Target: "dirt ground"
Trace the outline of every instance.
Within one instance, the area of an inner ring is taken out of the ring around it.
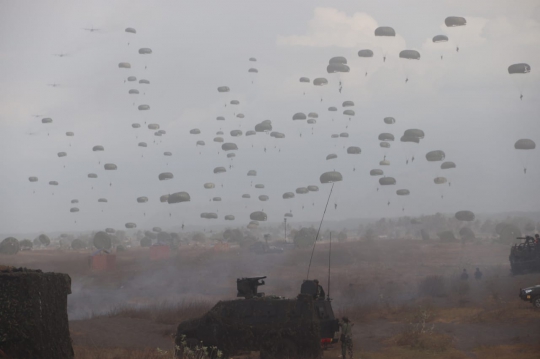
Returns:
[[[347,242],[332,244],[332,278],[328,289],[328,243],[317,245],[309,278],[318,278],[331,295],[336,316],[348,315],[354,323],[355,357],[368,358],[540,358],[540,312],[518,298],[519,288],[540,283],[540,274],[510,276],[508,261],[509,246],[488,243],[447,244],[432,242],[387,240],[378,242]],[[88,252],[46,250],[22,252],[15,256],[0,256],[0,264],[22,266],[71,274],[73,294],[69,296],[70,329],[77,358],[140,358],[169,357],[173,346],[171,337],[178,322],[200,315],[218,300],[236,298],[235,279],[241,277],[267,275],[266,285],[260,289],[267,293],[294,297],[306,276],[310,249],[289,249],[281,254],[257,255],[238,248],[225,252],[215,252],[210,248],[182,248],[170,258],[159,261],[149,261],[148,249],[133,249],[117,254],[117,269],[110,272],[91,272],[87,262]],[[428,276],[435,276],[436,290],[422,286]],[[325,357],[340,357],[339,345],[325,352]],[[478,266],[484,274],[481,280],[475,280],[471,275]],[[471,276],[468,281],[460,281],[459,276],[465,267]],[[411,331],[420,326],[424,328],[421,334],[411,336]],[[129,308],[144,308],[140,312]]]

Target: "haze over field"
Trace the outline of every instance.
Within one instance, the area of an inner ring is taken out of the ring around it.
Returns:
[[[254,211],[265,211],[268,222],[282,222],[285,213],[292,213],[289,223],[320,220],[332,184],[322,184],[319,176],[328,171],[339,171],[344,179],[335,183],[327,214],[327,220],[428,215],[468,210],[476,213],[539,210],[540,157],[536,149],[515,149],[519,139],[540,140],[539,104],[540,8],[537,1],[446,1],[436,5],[431,1],[389,1],[360,4],[356,1],[288,1],[258,2],[236,1],[127,1],[0,1],[0,140],[2,153],[0,225],[3,233],[54,231],[80,231],[122,227],[133,222],[139,229],[226,224],[245,227]],[[160,195],[187,191],[191,201],[176,204],[160,203]],[[327,73],[330,58],[344,56],[350,72]],[[399,141],[407,129],[421,129],[426,135],[416,143]],[[466,26],[447,27],[444,20],[451,15],[466,18]],[[396,185],[381,185],[381,176],[369,175],[372,169],[382,169],[386,178],[395,177]],[[271,120],[272,130],[245,136],[264,120]],[[296,113],[317,113],[316,123],[292,119]],[[375,28],[392,26],[396,36],[375,36]],[[400,58],[402,50],[416,50],[420,60]],[[427,152],[444,150],[444,158],[427,161]],[[509,74],[509,65],[524,63],[524,73]],[[296,189],[316,185],[320,190],[303,194]],[[147,125],[156,124],[167,133],[158,136]],[[236,143],[238,150],[224,151],[223,143]],[[373,57],[358,57],[359,50],[373,50]],[[326,86],[313,86],[315,78],[327,78]],[[447,35],[448,42],[432,42],[435,35]],[[201,219],[201,213],[216,213],[217,219]],[[455,162],[456,168],[440,169],[443,162]],[[158,175],[171,172],[174,178],[160,181]],[[360,147],[361,154],[349,154],[347,148]],[[105,171],[104,164],[116,164],[117,170]],[[295,198],[282,199],[285,192],[294,192]],[[219,86],[227,86],[231,91],[218,93]],[[232,130],[242,130],[241,136],[230,136]],[[215,167],[224,167],[226,173],[214,173]],[[398,195],[395,191],[407,189],[409,195]],[[284,138],[269,135],[272,131],[284,134]],[[388,116],[396,120],[392,125],[384,122]],[[151,54],[140,54],[140,49],[151,49]],[[257,176],[247,176],[248,170],[256,170]],[[205,189],[204,183],[213,183],[215,188]],[[94,146],[103,146],[104,151],[93,151]],[[331,138],[346,132],[348,137]]]

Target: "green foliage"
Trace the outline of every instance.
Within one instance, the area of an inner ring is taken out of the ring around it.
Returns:
[[[143,247],[150,247],[152,244],[152,239],[147,237],[144,237],[144,238],[140,240],[140,246]]]
[[[20,241],[20,249],[23,250],[31,250],[33,246],[33,242],[32,241],[28,239],[23,239],[25,240]]]
[[[12,237],[9,237],[5,239],[0,243],[0,252],[1,254],[14,255],[18,253],[20,249],[20,245],[18,240],[17,239]]]

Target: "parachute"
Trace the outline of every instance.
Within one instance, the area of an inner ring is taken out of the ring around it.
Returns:
[[[132,126],[132,128],[136,129],[141,127],[141,125],[137,123],[133,123]]]
[[[251,68],[247,71],[250,73],[258,73],[258,70],[255,68]]]
[[[98,178],[97,174],[93,173],[90,173],[86,176],[89,178]]]
[[[434,183],[438,185],[441,184],[447,183],[447,179],[444,177],[437,177],[433,179]]]
[[[448,37],[444,35],[437,35],[433,37],[432,42],[435,43],[446,42],[448,41]]]
[[[374,54],[372,50],[367,49],[363,49],[358,51],[358,56],[361,57],[365,58],[369,58],[373,57]]]
[[[190,134],[200,134],[201,132],[200,130],[196,128],[197,129],[194,129],[190,130]]]
[[[117,170],[117,166],[115,164],[109,163],[107,164],[105,164],[104,167],[105,170]]]
[[[29,177],[29,181],[32,182],[37,182],[38,181],[38,177]]]
[[[231,136],[235,137],[242,136],[243,132],[240,130],[232,130],[230,133]]]
[[[350,72],[350,68],[349,66],[345,64],[336,63],[332,63],[327,66],[327,72],[330,73],[345,73]]]
[[[227,172],[226,171],[225,167],[217,167],[212,171],[216,174],[221,173]]]
[[[98,201],[98,203],[107,203],[108,201],[107,199],[103,198],[99,198]]]
[[[332,172],[327,172],[323,173],[320,177],[320,182],[324,184],[325,183],[333,183],[338,182],[343,180],[343,178],[340,172],[334,171],[330,171]]]
[[[455,218],[460,221],[474,221],[475,219],[475,214],[472,212],[467,210],[463,210],[455,213]]]
[[[377,36],[393,37],[397,34],[396,33],[394,29],[390,27],[383,26],[381,27],[376,28],[374,33],[376,37]]]
[[[317,121],[314,119],[308,119],[307,122],[309,124],[316,124]]]
[[[348,138],[349,136],[350,135],[346,132],[343,132],[339,134],[339,137],[344,138]]]
[[[40,121],[44,124],[48,124],[53,122],[54,121],[50,118],[44,118]]]
[[[348,107],[355,106],[355,103],[352,101],[345,101],[342,103],[342,107]]]
[[[293,214],[291,213],[285,213],[284,217],[287,217],[292,218],[293,216]]]
[[[334,112],[332,111],[337,111],[337,108],[332,106],[328,108],[328,111]]]
[[[138,79],[134,76],[130,76],[126,79],[131,82],[132,82],[137,80]]]
[[[78,203],[80,202],[76,199],[75,199],[71,200],[72,205],[73,204]]]
[[[224,140],[222,137],[216,137],[212,140],[215,142],[221,143],[225,141]]]
[[[149,124],[148,127],[148,129],[153,130],[159,130],[160,127],[159,124]]]
[[[516,64],[510,65],[508,68],[508,73],[511,74],[525,74],[531,72],[531,66],[525,63],[518,63]]]
[[[281,138],[285,138],[285,134],[278,132],[273,132],[269,135],[272,137],[280,139]]]
[[[305,187],[301,187],[297,188],[295,192],[298,194],[305,194],[309,193],[309,189]]]
[[[444,162],[442,163],[440,168],[444,170],[445,169],[449,169],[456,168],[456,164],[453,162],[447,161],[449,162]]]
[[[384,161],[380,161],[379,164],[379,165],[384,166],[389,166],[390,164],[391,163],[387,160],[382,160]]]
[[[255,131],[258,132],[264,132],[271,131],[272,129],[271,121],[266,120],[260,123],[255,126]]]
[[[384,121],[385,124],[394,124],[395,122],[395,118],[391,117],[385,117],[383,121]]]
[[[56,181],[49,181],[49,185],[52,185],[57,186],[58,184],[58,182]]]
[[[235,116],[238,118],[244,118],[245,117],[244,114],[240,113]]]
[[[129,229],[133,229],[137,227],[137,225],[135,223],[129,222],[125,224],[125,228]]]
[[[246,132],[246,136],[249,136],[256,135],[256,131],[250,130]]]
[[[249,61],[254,62],[258,61],[257,60],[256,58],[252,57],[251,58],[250,56]]]
[[[230,103],[232,105],[238,105],[241,103],[237,100],[231,100]]]
[[[205,146],[205,142],[201,140],[200,140],[196,142],[196,146]]]
[[[203,185],[205,189],[211,189],[215,188],[215,184],[213,183],[206,183]]]
[[[74,136],[74,133],[72,132],[66,132],[66,136],[70,137]]]
[[[257,198],[261,201],[268,201],[269,199],[270,198],[266,195],[261,195]]]
[[[60,152],[56,155],[59,157],[63,157],[67,156],[67,153],[65,152]]]
[[[426,154],[426,159],[431,162],[436,161],[441,161],[445,159],[445,153],[441,150],[434,150],[436,151],[431,151]]]
[[[225,151],[238,150],[238,148],[236,144],[234,143],[225,143],[220,147]]]
[[[337,154],[330,154],[326,156],[326,160],[336,159],[337,158]]]
[[[311,185],[307,186],[307,189],[311,192],[317,192],[319,191],[319,187],[315,185]]]
[[[123,68],[130,69],[131,67],[130,63],[124,62],[120,62],[118,65],[119,68]]]
[[[383,142],[385,141],[381,142],[380,143],[380,147],[383,148],[390,148],[391,146],[392,145],[388,142]]]
[[[152,54],[152,50],[149,48],[140,48],[138,51],[139,54],[143,54],[144,55],[148,54]]]
[[[355,111],[351,110],[344,110],[343,113],[343,115],[350,116],[355,116]]]
[[[379,140],[382,141],[394,141],[394,135],[393,135],[389,133],[381,133],[378,137]]]
[[[352,146],[351,146],[347,148],[347,153],[350,154],[360,154],[361,152],[361,151],[360,147]]]
[[[150,106],[145,104],[141,105],[139,105],[138,108],[138,110],[142,111],[146,111],[150,109]]]
[[[104,151],[104,147],[100,145],[95,145],[97,146],[94,146],[92,150],[95,152],[100,151]]]
[[[261,211],[255,211],[257,212],[252,212],[250,215],[250,219],[254,221],[266,221],[267,219],[267,214]]]
[[[174,177],[172,173],[168,172],[165,172],[158,175],[158,178],[160,181],[173,179]]]
[[[222,116],[218,116],[217,118],[216,116],[216,120],[220,121],[224,121],[225,119],[226,118]]]
[[[303,120],[307,119],[306,115],[303,113],[297,113],[293,115],[292,119],[295,120]]]
[[[227,156],[227,158],[232,158],[236,156],[236,154],[234,153],[228,153]]]
[[[93,242],[94,247],[98,249],[108,250],[110,249],[112,245],[112,241],[110,236],[106,232],[100,231],[94,235]],[[126,223],[126,228],[135,228],[133,227],[128,227]]]
[[[379,169],[373,169],[370,171],[370,175],[373,176],[380,176],[384,175],[384,174],[383,170]]]
[[[257,171],[253,170],[249,170],[247,174],[247,176],[257,176]]]
[[[314,112],[310,112],[308,115],[309,118],[318,118],[318,114]]]
[[[410,195],[410,191],[407,189],[401,189],[396,191],[396,194],[400,196],[405,196]]]
[[[169,204],[173,204],[190,201],[190,195],[186,192],[175,192],[177,193],[170,194],[167,199],[167,201]]]
[[[128,92],[128,94],[139,94],[139,90],[135,89],[130,89]]]
[[[414,50],[404,50],[400,52],[399,57],[404,59],[415,60],[419,60],[420,58],[420,54],[418,51]]]
[[[466,19],[462,17],[450,16],[445,19],[445,24],[447,27],[451,27],[464,26],[467,24]]]
[[[248,199],[252,197],[248,194],[244,194],[243,193],[242,198]]]
[[[143,142],[141,142],[137,144],[139,145],[137,146],[142,147],[147,147],[147,143]]]
[[[256,183],[255,188],[260,189],[261,189],[265,188],[264,184],[257,184]]]
[[[379,179],[379,183],[381,186],[394,185],[396,184],[396,182],[395,178],[391,177],[383,177]]]
[[[169,195],[167,194],[168,195],[164,195],[160,196],[160,202],[163,203],[168,201]]]
[[[212,201],[221,201],[222,200],[221,197],[214,197],[213,196]]]
[[[148,198],[146,197],[138,197],[137,200],[138,203],[144,203],[148,202]]]
[[[125,32],[130,33],[136,34],[136,29],[129,27],[125,29]]]
[[[292,192],[285,192],[282,196],[283,199],[291,199],[295,197],[295,194]]]
[[[531,150],[536,148],[536,145],[534,141],[530,139],[520,139],[515,143],[514,148],[520,150]]]
[[[226,86],[221,86],[217,88],[218,92],[222,93],[227,92],[231,91],[230,90],[230,88]]]
[[[172,153],[170,152],[164,152],[164,156],[172,156]]]
[[[145,79],[141,79],[140,81],[139,79],[139,84],[150,84],[150,81]]]
[[[310,83],[310,79],[306,77],[301,77],[299,80],[299,82],[304,83]]]
[[[318,86],[324,86],[328,84],[328,80],[325,78],[317,78],[313,80],[313,85]]]
[[[229,221],[235,220],[235,216],[233,215],[225,215],[224,219],[227,220],[231,220]]]
[[[421,139],[423,139],[425,135],[423,131],[419,129],[409,129],[404,132],[404,136],[407,137],[411,137]]]

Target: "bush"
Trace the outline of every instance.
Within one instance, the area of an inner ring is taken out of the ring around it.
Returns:
[[[150,247],[152,244],[152,239],[151,239],[147,237],[143,237],[145,238],[141,239],[140,244],[141,247]]]
[[[437,235],[441,241],[446,242],[453,242],[458,240],[455,237],[453,232],[448,230],[446,231],[444,231],[437,233]]]
[[[28,239],[23,239],[25,240],[20,241],[20,249],[23,250],[31,250],[33,246],[33,242],[32,241]]]

